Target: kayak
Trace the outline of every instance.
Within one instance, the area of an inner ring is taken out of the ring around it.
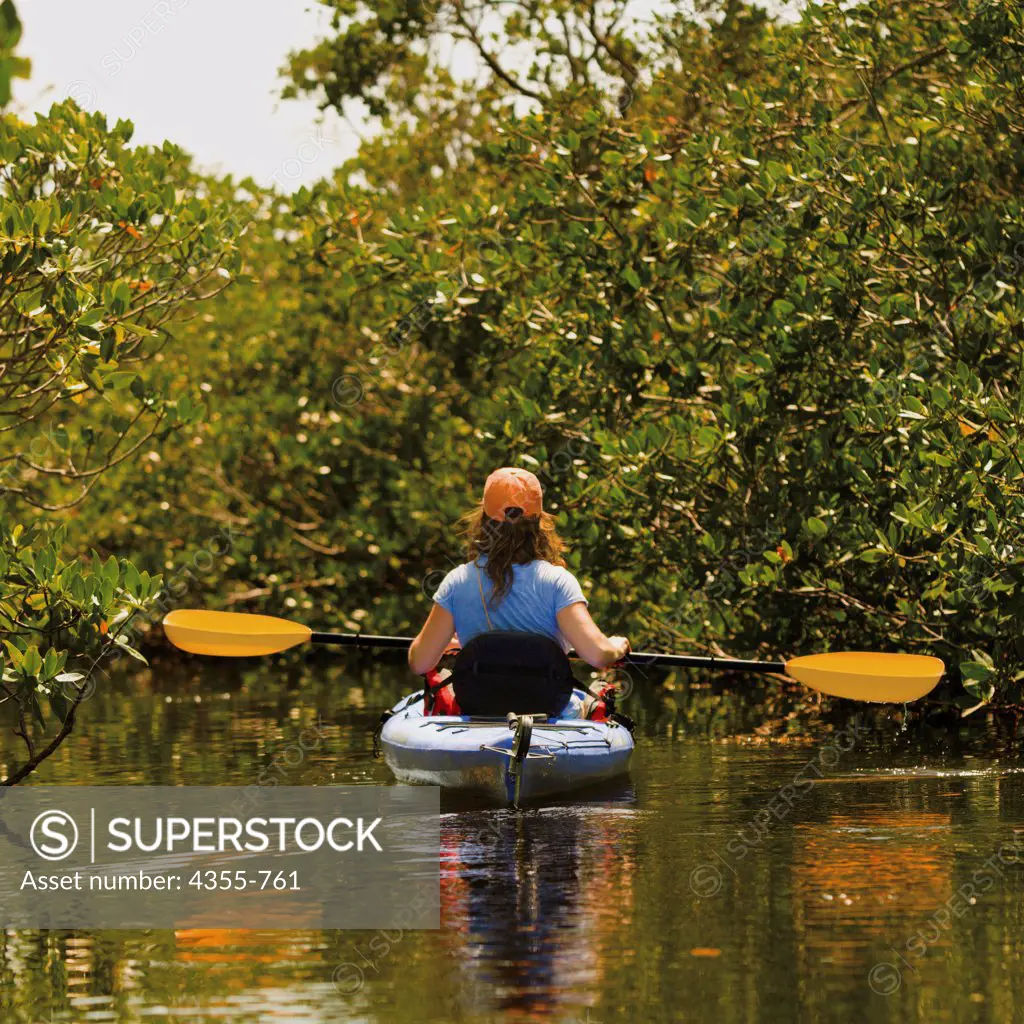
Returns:
[[[398,702],[387,715],[379,733],[384,759],[398,781],[407,784],[434,785],[450,790],[482,794],[502,804],[512,806],[598,784],[627,773],[635,742],[629,728],[619,722],[509,714],[506,718],[485,718],[466,716],[424,716],[422,689]],[[580,702],[587,695],[580,689],[573,692]]]

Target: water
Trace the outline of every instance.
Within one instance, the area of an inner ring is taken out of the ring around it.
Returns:
[[[633,695],[641,733],[630,781],[585,800],[517,812],[444,802],[441,932],[236,931],[219,929],[137,932],[9,932],[2,938],[0,1017],[4,1021],[455,1022],[766,1021],[1010,1021],[1024,992],[1021,955],[1024,776],[1016,760],[991,742],[936,741],[912,726],[904,735],[902,711],[855,720],[848,704],[824,722],[812,715],[814,700],[770,699],[744,681],[732,694],[699,687]],[[74,736],[34,779],[39,783],[249,784],[268,771],[283,784],[389,783],[388,769],[370,758],[370,732],[380,710],[411,686],[398,668],[321,665],[307,678],[282,665],[234,666],[196,661],[124,680],[91,700]],[[765,721],[784,733],[809,728],[811,741],[764,742],[754,730]],[[297,737],[320,721],[320,740],[298,756]]]

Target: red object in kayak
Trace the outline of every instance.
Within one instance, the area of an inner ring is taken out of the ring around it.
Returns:
[[[455,698],[452,685],[446,685],[436,693],[431,714],[435,716],[459,716],[461,713],[458,703]]]
[[[431,716],[459,716],[461,712],[451,684],[444,684],[439,671],[435,669],[425,675],[426,686],[433,694],[433,700],[425,714]]]
[[[598,698],[594,703],[586,716],[587,720],[603,722],[607,720],[607,703],[605,698],[615,690],[614,685],[606,685],[599,688],[597,694]]]

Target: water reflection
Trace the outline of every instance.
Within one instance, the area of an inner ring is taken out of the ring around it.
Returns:
[[[950,749],[944,733],[931,745],[880,726],[792,801],[779,801],[816,746],[712,741],[767,715],[754,699],[729,698],[707,687],[634,694],[630,710],[642,723],[630,789],[520,813],[446,802],[443,820],[442,929],[438,932],[242,931],[223,928],[144,932],[0,932],[0,1021],[23,1024],[45,1021],[183,1021],[446,1024],[721,1021],[725,1024],[786,1020],[817,1022],[1014,1020],[1024,1002],[1024,852],[1003,864],[968,909],[951,900],[1024,828],[1024,775],[1019,764],[983,747]],[[72,739],[38,776],[37,784],[249,784],[270,776],[283,785],[389,783],[389,771],[369,755],[376,714],[410,687],[398,668],[353,681],[342,664],[322,663],[303,677],[268,666],[192,665],[137,678],[92,698]],[[693,889],[693,871],[709,864],[721,879],[714,891]],[[868,973],[879,962],[889,971],[872,987]],[[951,906],[948,922],[934,915]]]
[[[468,968],[458,999],[464,1012],[510,1021],[573,1018],[598,1002],[608,966],[613,963],[617,932],[632,921],[635,906],[633,884],[636,863],[637,813],[625,805],[585,804],[580,806],[558,806],[522,813],[498,811],[450,815],[443,824],[442,914],[445,952]]]
[[[818,969],[848,976],[851,971],[866,972],[874,963],[869,953],[899,941],[908,917],[923,920],[950,895],[955,854],[946,834],[952,820],[949,814],[905,810],[895,811],[874,810],[863,813],[832,814],[824,823],[802,823],[795,825],[792,870],[794,882],[794,913],[800,950]]]

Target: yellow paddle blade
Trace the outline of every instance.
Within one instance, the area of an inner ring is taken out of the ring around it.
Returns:
[[[284,619],[261,615],[199,610],[177,610],[169,613],[163,620],[164,633],[175,646],[190,653],[228,657],[240,657],[273,654],[310,640],[312,632],[308,627]]]
[[[931,692],[945,671],[944,661],[936,657],[920,655],[860,652],[836,652],[799,657],[786,663],[786,673],[801,683],[826,694],[864,701],[898,703],[916,700]]]

